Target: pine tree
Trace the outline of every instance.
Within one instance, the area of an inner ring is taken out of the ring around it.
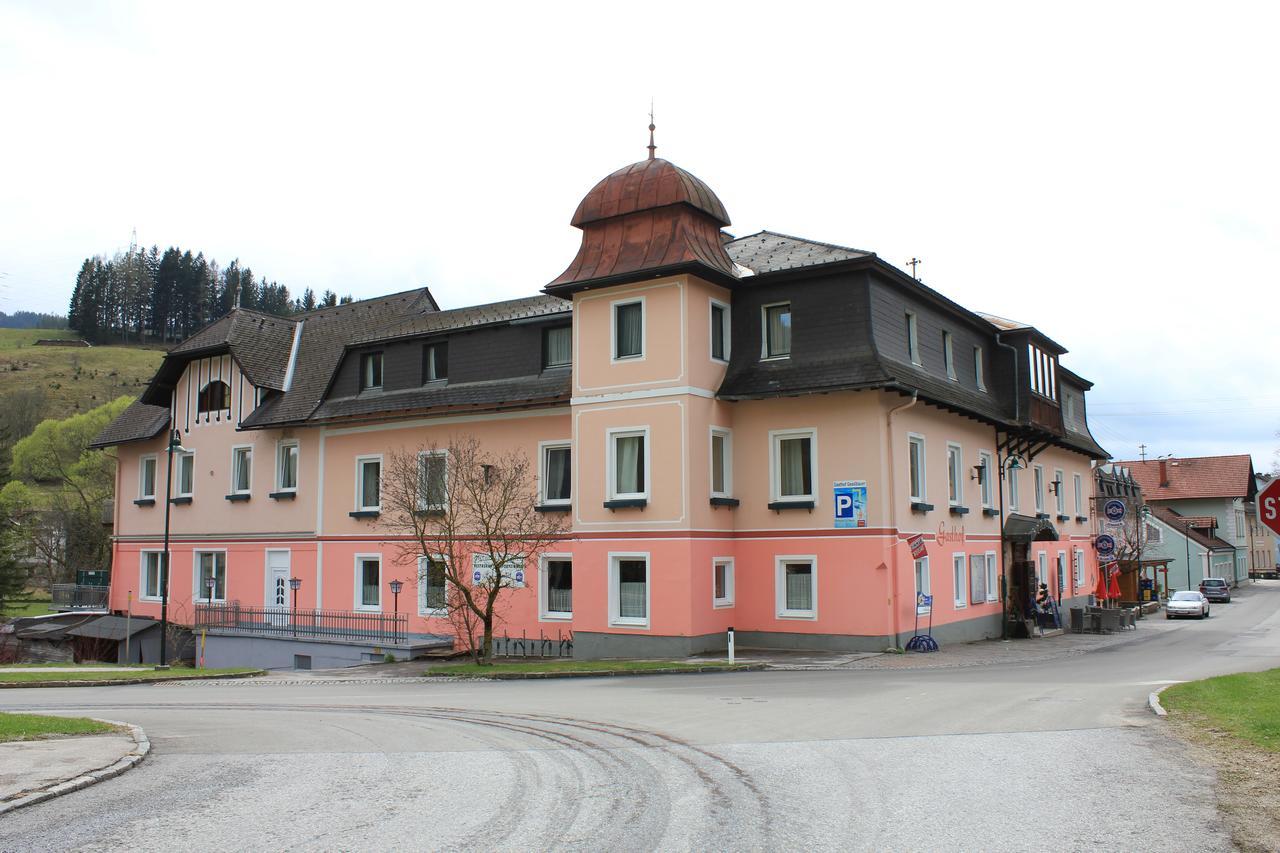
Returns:
[[[330,290],[326,290],[323,295],[318,307],[323,308],[333,307],[337,305],[337,294]]]
[[[301,311],[308,312],[314,310],[316,306],[316,299],[314,291],[309,287],[304,290],[300,305]]]

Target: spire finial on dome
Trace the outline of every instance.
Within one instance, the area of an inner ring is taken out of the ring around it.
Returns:
[[[654,119],[653,100],[651,97],[650,120],[649,126],[650,138],[648,148],[649,153],[648,160],[654,160],[655,156],[656,146],[654,140],[654,133],[655,129]]]

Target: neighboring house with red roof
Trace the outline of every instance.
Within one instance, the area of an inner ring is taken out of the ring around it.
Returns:
[[[1175,541],[1164,546],[1162,555],[1172,558],[1169,574],[1171,584],[1189,578],[1188,585],[1195,587],[1204,576],[1227,578],[1234,585],[1247,578],[1260,552],[1256,507],[1257,481],[1250,455],[1238,455],[1126,461],[1114,463],[1128,469],[1139,484],[1152,511],[1152,526],[1162,534],[1169,533]]]

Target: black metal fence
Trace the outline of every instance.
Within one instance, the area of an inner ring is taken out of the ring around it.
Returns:
[[[538,637],[530,637],[524,632],[518,637],[511,637],[505,633],[493,636],[493,655],[500,657],[544,658],[549,657],[573,657],[573,631],[569,630],[564,632],[558,630],[554,638],[546,635],[539,631]]]
[[[85,609],[105,609],[108,602],[108,588],[103,586],[95,586],[75,584],[51,584],[51,600],[50,609],[57,611],[61,611]]]
[[[399,643],[406,638],[407,615],[371,612],[328,610],[294,610],[283,608],[242,606],[236,603],[196,605],[194,630],[216,630],[220,632],[264,637],[355,640],[382,643]]]

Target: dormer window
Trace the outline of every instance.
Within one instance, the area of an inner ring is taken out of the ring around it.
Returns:
[[[909,360],[916,365],[922,365],[922,361],[919,348],[918,327],[917,317],[914,313],[908,312],[905,315],[907,342]]]
[[[975,376],[976,386],[979,391],[986,391],[984,372],[984,357],[983,348],[979,346],[975,346],[973,351]]]
[[[230,390],[227,384],[218,379],[209,383],[202,388],[198,396],[198,414],[229,410],[230,406]]]
[[[763,306],[764,346],[763,358],[785,358],[791,355],[791,307],[789,302]]]
[[[944,363],[947,377],[951,380],[957,380],[957,375],[954,357],[953,337],[949,331],[943,331],[942,335],[944,358]]]
[[[423,382],[444,381],[448,376],[448,344],[444,340],[423,346]]]
[[[567,367],[572,364],[572,329],[569,325],[544,329],[542,338],[543,364],[544,369]]]
[[[710,356],[713,360],[722,361],[727,361],[729,356],[729,342],[730,338],[729,321],[729,308],[726,304],[713,300],[710,304]]]
[[[383,352],[362,354],[360,365],[360,391],[381,390],[383,383]]]
[[[1056,363],[1056,358],[1033,344],[1028,344],[1028,353],[1031,391],[1052,400],[1057,400]]]

